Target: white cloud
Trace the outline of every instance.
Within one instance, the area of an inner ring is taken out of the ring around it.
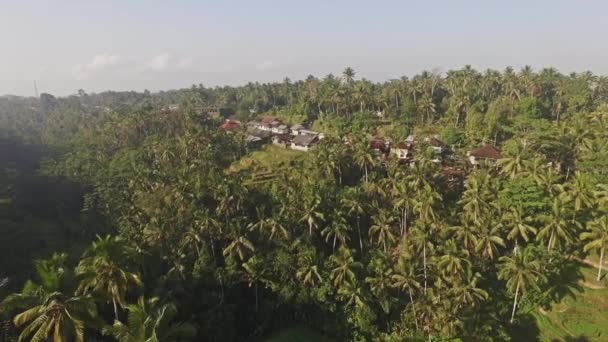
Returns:
[[[78,79],[83,79],[90,75],[91,73],[105,69],[112,68],[120,64],[124,60],[121,56],[116,54],[102,53],[94,56],[90,62],[83,64],[78,64],[73,67],[73,71]]]
[[[170,67],[170,63],[173,59],[172,55],[168,53],[166,53],[157,56],[153,58],[146,63],[144,65],[141,69],[146,70],[159,71],[163,71]]]

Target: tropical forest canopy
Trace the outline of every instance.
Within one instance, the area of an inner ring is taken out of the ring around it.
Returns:
[[[481,341],[534,340],[535,314],[579,293],[581,259],[600,258],[594,286],[606,286],[602,265],[608,241],[608,78],[587,72],[565,75],[551,68],[533,72],[532,68],[478,71],[468,66],[442,74],[429,72],[379,83],[360,78],[351,67],[336,76],[230,87],[209,88],[202,85],[165,92],[109,92],[58,97],[43,93],[40,98],[0,97],[0,341],[258,341],[286,326],[304,326],[334,341],[474,340]],[[226,132],[220,128],[225,118],[246,122],[268,114],[290,124],[304,124],[326,135],[311,152],[299,152],[286,161],[270,154],[271,163],[238,164],[264,152],[248,145],[245,132]],[[370,146],[371,137],[382,137],[395,144],[412,134],[419,138],[412,162],[404,165],[393,158],[381,158]],[[441,138],[453,153],[449,168],[460,172],[449,178],[423,137]],[[500,160],[471,166],[466,153],[489,143],[502,152]]]

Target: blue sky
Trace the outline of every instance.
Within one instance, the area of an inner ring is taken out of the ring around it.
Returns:
[[[360,76],[379,81],[432,69],[443,71],[468,64],[480,69],[530,64],[536,68],[554,66],[565,72],[590,70],[600,74],[608,74],[607,1],[519,0],[402,1],[314,0],[303,1],[237,0],[194,1],[182,0],[1,0],[0,6],[0,94],[33,95],[33,80],[38,82],[39,90],[60,95],[70,94],[81,88],[91,92],[106,90],[157,90],[185,87],[198,82],[206,85],[241,84],[250,81],[270,81],[285,78],[300,79],[309,74],[321,76],[331,72],[338,73],[346,66],[352,66]]]

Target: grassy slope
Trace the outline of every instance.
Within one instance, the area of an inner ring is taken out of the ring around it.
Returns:
[[[284,148],[271,144],[267,144],[261,148],[250,153],[242,158],[231,166],[229,170],[231,172],[236,172],[251,168],[258,168],[271,170],[282,167],[287,166],[289,162],[299,157],[303,156],[304,152]]]
[[[540,333],[540,337],[541,341],[608,341],[608,290],[607,283],[605,279],[598,283],[595,280],[596,269],[584,266],[581,270],[585,279],[580,282],[588,285],[584,287],[583,292],[577,294],[575,299],[568,297],[564,298],[561,302],[553,306],[551,310],[547,312],[540,312],[534,313]],[[598,287],[604,287],[593,289],[587,286]]]

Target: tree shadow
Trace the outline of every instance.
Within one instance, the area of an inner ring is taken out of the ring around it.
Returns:
[[[580,269],[580,265],[576,262],[568,261],[555,273],[549,278],[549,284],[552,284],[547,291],[547,299],[553,303],[560,303],[566,296],[576,300],[576,294],[583,292],[584,288],[578,283],[584,277]],[[546,305],[551,305],[547,301]]]

